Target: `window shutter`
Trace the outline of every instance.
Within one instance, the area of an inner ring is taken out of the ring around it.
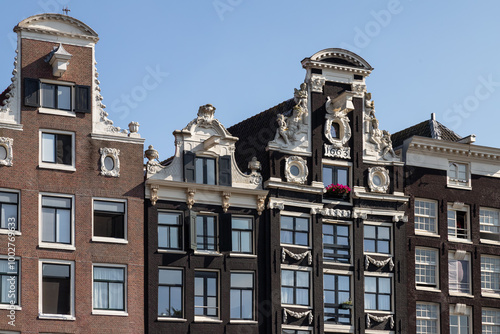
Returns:
[[[24,102],[25,106],[36,107],[40,107],[40,92],[39,86],[40,88],[39,79],[25,78],[24,81]]]
[[[197,216],[196,212],[192,211],[190,211],[189,213],[190,225],[189,223],[190,233],[190,247],[192,250],[196,250],[197,249],[196,230],[196,220]]]
[[[231,157],[232,156],[229,155],[225,156],[221,156],[219,159],[219,185],[224,186],[231,186],[232,184],[231,167]]]
[[[184,155],[184,181],[187,182],[195,182],[195,154],[191,152],[185,152]]]
[[[81,112],[90,113],[91,111],[91,90],[90,86],[84,86],[76,85],[75,88],[75,112]]]

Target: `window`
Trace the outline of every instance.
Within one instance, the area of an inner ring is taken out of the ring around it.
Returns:
[[[183,318],[183,271],[180,269],[159,269],[158,305],[158,316],[164,317]]]
[[[437,210],[436,212],[437,202],[435,201],[423,200],[419,200],[415,199],[415,219],[414,217],[415,224],[415,230],[428,233],[437,234]]]
[[[439,306],[436,304],[417,302],[416,307],[416,334],[435,334],[439,333]]]
[[[3,192],[3,190],[0,194],[0,228],[3,229],[18,230],[18,202],[19,202],[17,193]]]
[[[469,175],[468,164],[455,162],[450,162],[448,172],[448,185],[463,187],[469,187]]]
[[[309,218],[286,216],[281,216],[281,244],[289,244],[301,246],[309,246]]]
[[[55,166],[64,168],[65,169],[71,168],[75,166],[75,161],[74,148],[75,146],[73,133],[58,131],[41,131],[40,136],[40,140],[41,144],[40,149],[41,154],[40,159],[41,168],[42,167],[54,168]]]
[[[391,231],[390,227],[384,226],[364,225],[364,252],[376,253],[389,254],[390,252],[391,235]]]
[[[415,277],[416,285],[420,287],[428,287],[437,288],[438,284],[438,251],[436,250],[421,248],[415,248]]]
[[[215,159],[211,158],[200,157],[196,157],[195,162],[196,174],[195,181],[196,183],[214,185],[216,184],[216,178]]]
[[[184,181],[202,184],[227,186],[231,186],[232,182],[232,163],[231,156],[219,156],[217,160],[212,157],[206,157],[198,156],[192,152],[186,151],[183,156],[184,170]]]
[[[466,306],[462,304],[458,304],[454,306],[450,306],[450,333],[457,334],[471,334],[471,308]]]
[[[11,305],[19,305],[18,299],[20,286],[19,281],[19,260],[11,261],[4,259],[0,259],[0,304]]]
[[[93,203],[94,221],[93,230],[94,240],[103,240],[101,238],[126,239],[126,202],[122,201],[118,201],[98,200],[94,199]]]
[[[500,258],[491,256],[481,255],[481,287],[482,293],[486,293],[500,295]]]
[[[218,290],[218,272],[199,271],[195,271],[195,316],[218,317],[219,313]]]
[[[323,184],[326,186],[333,184],[349,185],[349,176],[348,171],[349,171],[348,167],[344,167],[324,165],[323,168]]]
[[[468,213],[468,206],[463,205],[463,203],[455,203],[452,205],[448,205],[448,235],[450,239],[470,239],[469,233],[470,233]]]
[[[323,256],[324,260],[337,262],[344,263],[350,263],[350,228],[348,225],[332,224],[323,224]]]
[[[450,292],[470,294],[471,292],[470,281],[470,255],[462,251],[457,251],[455,252],[450,252],[449,255],[448,265],[449,269],[449,288]]]
[[[491,240],[499,242],[500,240],[500,229],[499,210],[493,209],[480,208],[480,235],[481,239]]]
[[[41,83],[41,106],[45,108],[57,109],[66,110],[71,110],[72,90],[72,86],[57,85],[45,83]]]
[[[232,272],[231,275],[230,304],[230,315],[231,319],[253,320],[254,306],[254,277],[253,273],[238,273]]]
[[[282,269],[281,272],[281,300],[282,304],[309,305],[310,287],[310,275],[309,271],[288,270]]]
[[[482,333],[488,334],[499,333],[500,333],[500,310],[496,309],[483,309],[482,312]]]
[[[344,324],[351,324],[351,315],[352,303],[350,291],[350,276],[346,275],[328,274],[324,274],[324,321],[329,323]]]
[[[182,242],[183,238],[182,218],[182,214],[178,213],[170,212],[158,212],[158,248],[162,249],[175,250],[182,250],[183,246]]]
[[[93,266],[93,309],[96,310],[125,311],[125,268],[121,267],[115,267]]]
[[[74,240],[72,240],[74,226],[73,221],[73,212],[72,214],[73,201],[72,197],[62,197],[46,195],[41,195],[41,239],[42,243],[72,245]]]
[[[56,319],[61,319],[60,315],[69,316],[61,318],[70,318],[74,313],[74,276],[73,262],[53,261],[50,262],[41,262],[42,285],[41,292],[41,310],[42,316],[58,315]]]
[[[217,230],[216,217],[207,215],[198,215],[196,218],[196,246],[197,250],[208,251],[217,251]]]
[[[385,277],[365,276],[365,293],[364,297],[365,307],[366,310],[391,311],[392,277]]]
[[[236,217],[232,217],[231,228],[232,226],[232,252],[244,253],[249,254],[253,254],[253,222],[252,218]]]

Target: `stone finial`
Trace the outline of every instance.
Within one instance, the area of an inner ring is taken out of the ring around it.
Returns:
[[[248,168],[251,170],[252,174],[257,172],[261,170],[261,164],[257,159],[256,157],[253,157],[251,161],[248,164]]]
[[[214,118],[214,114],[216,109],[213,105],[209,104],[204,105],[199,107],[198,116],[198,120],[202,121],[202,123],[209,124],[211,123]]]
[[[149,161],[151,161],[155,159],[158,159],[159,156],[158,151],[153,148],[153,145],[149,145],[148,149],[145,152],[145,157],[148,158]]]
[[[139,129],[139,123],[137,122],[133,122],[133,121],[128,124],[128,125],[130,133],[137,133]]]

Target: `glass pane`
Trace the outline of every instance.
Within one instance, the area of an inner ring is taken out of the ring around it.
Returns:
[[[342,236],[349,236],[349,230],[348,226],[338,225],[337,226],[337,235]]]
[[[301,287],[309,287],[309,272],[303,271],[296,271],[296,280],[297,278],[296,286]]]
[[[377,279],[374,277],[369,277],[365,276],[365,291],[368,292],[376,292],[377,290]]]
[[[383,310],[387,311],[391,310],[390,300],[390,296],[388,295],[379,295],[378,297],[379,305],[378,310]]]
[[[340,276],[339,274],[338,279],[338,288],[339,290],[348,291],[350,290],[350,280],[348,276]]]
[[[94,296],[93,294],[94,302],[94,308],[99,309],[105,309],[109,308],[108,301],[108,284],[104,282],[94,282]]]
[[[390,228],[386,227],[378,227],[378,238],[381,239],[386,239],[386,240],[390,239]]]
[[[18,195],[15,193],[0,192],[0,202],[2,203],[6,203],[17,204],[17,201]]]
[[[252,232],[241,232],[241,250],[242,252],[251,253],[252,251]]]
[[[328,289],[332,290],[335,289],[335,275],[325,274],[324,277],[324,289]]]
[[[289,231],[283,231],[282,229],[280,236],[281,234],[281,243],[288,244],[292,244],[293,242],[293,232]]]
[[[71,199],[69,198],[55,197],[47,196],[43,196],[42,199],[42,206],[47,206],[61,208],[71,208]]]
[[[122,310],[124,309],[124,294],[123,283],[109,283],[109,296],[110,302],[109,300],[109,305],[111,309]]]
[[[293,217],[283,216],[281,216],[281,229],[293,230]]]
[[[365,309],[372,310],[376,309],[376,295],[374,294],[369,294],[365,293],[364,301],[365,305]]]
[[[379,292],[382,293],[386,293],[390,294],[391,292],[391,279],[389,278],[378,278],[379,282]]]
[[[230,315],[231,319],[239,319],[241,316],[241,310],[240,306],[241,302],[240,294],[240,290],[231,290],[230,293]]]
[[[387,241],[377,241],[377,252],[381,253],[385,253],[388,254],[390,252],[389,249],[389,242]]]
[[[324,301],[325,303],[334,304],[336,303],[335,292],[333,291],[324,291]]]
[[[325,187],[333,183],[332,175],[332,171],[331,168],[325,167],[323,169],[323,182]]]
[[[0,214],[1,218],[1,228],[10,228],[15,227],[13,228],[17,229],[17,205],[9,204],[2,204],[1,206],[1,210]],[[15,223],[14,225],[11,223]]]
[[[42,83],[41,87],[42,91],[42,107],[52,108],[56,108],[55,99],[55,92],[56,86],[54,85]]]
[[[232,273],[231,276],[231,288],[252,288],[253,286],[253,274],[249,273]]]
[[[364,237],[367,238],[376,238],[376,234],[375,232],[376,228],[375,226],[365,225],[364,228]]]
[[[195,165],[196,179],[196,183],[204,183],[203,172],[204,171],[203,164],[203,159],[201,158],[196,158],[195,161]]]
[[[282,278],[282,286],[294,286],[294,272],[289,270],[282,270],[281,274]]]
[[[195,277],[195,295],[200,296],[204,295],[204,282],[203,278],[199,277]]]
[[[71,243],[71,211],[69,210],[58,209],[56,212],[57,226],[56,235],[57,233],[57,242],[66,243]]]
[[[242,318],[247,319],[252,319],[253,317],[253,295],[252,291],[248,290],[244,290],[243,292],[242,290],[242,302],[243,300],[242,307]]]
[[[161,316],[170,316],[170,307],[169,303],[170,297],[170,289],[169,287],[159,286],[158,289],[158,315]]]
[[[95,266],[94,269],[94,279],[96,280],[117,281],[124,281],[124,269],[120,268],[99,267]]]
[[[207,295],[210,296],[217,296],[216,279],[214,278],[207,278]]]
[[[170,315],[174,317],[182,317],[182,288],[180,287],[173,287],[170,289],[171,301],[171,310]]]
[[[182,285],[182,270],[180,270],[160,269],[159,272],[159,284]],[[196,278],[197,281],[200,278]]]
[[[46,277],[58,277],[69,278],[70,276],[69,271],[71,266],[67,265],[47,264],[43,264],[42,268],[43,276]]]
[[[211,159],[206,159],[207,169],[207,184],[211,185],[215,185],[215,160]]]
[[[233,252],[237,252],[241,251],[240,240],[240,232],[234,231],[232,231],[232,250]]]
[[[296,230],[299,231],[309,231],[309,220],[305,218],[296,218]]]
[[[104,211],[111,212],[124,213],[125,209],[125,203],[121,202],[101,201],[94,201],[94,210],[97,211]]]
[[[169,228],[164,226],[158,226],[158,247],[161,248],[168,248],[169,246],[168,242],[169,232]]]
[[[56,240],[55,231],[56,217],[55,213],[55,209],[46,208],[42,208],[42,241],[47,242],[55,242]]]
[[[71,87],[67,86],[56,86],[58,87],[57,91],[58,99],[58,109],[69,110],[71,110]]]
[[[337,169],[337,183],[340,184],[344,185],[348,185],[348,174],[346,169]]]
[[[296,304],[301,305],[309,305],[309,290],[307,289],[297,289],[296,292]]]
[[[365,238],[364,243],[364,250],[367,252],[376,252],[375,244],[375,240],[366,240]]]
[[[180,215],[175,213],[165,213],[161,212],[159,213],[158,214],[158,222],[159,224],[178,225],[180,224]]]
[[[110,156],[106,156],[104,160],[104,167],[107,169],[105,170],[112,171],[114,168],[114,159]]]
[[[42,133],[42,161],[45,162],[55,163],[55,136],[54,134]]]
[[[295,235],[295,244],[298,245],[302,245],[306,246],[309,244],[308,241],[308,234],[306,233],[300,233],[298,231]]]
[[[332,235],[333,233],[333,225],[325,224],[323,226],[323,234],[325,234]]]
[[[174,249],[180,248],[179,241],[179,229],[174,227],[171,227],[170,230],[170,248],[176,248]]]
[[[282,287],[281,290],[281,302],[285,304],[292,304],[294,303],[293,298],[293,288],[288,288]]]
[[[232,218],[232,228],[235,229],[246,229],[251,230],[252,228],[252,220],[247,218]]]

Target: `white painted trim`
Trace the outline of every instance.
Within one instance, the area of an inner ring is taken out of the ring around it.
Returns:
[[[66,320],[72,321],[76,320],[75,315],[75,262],[73,261],[62,260],[48,259],[38,259],[39,292],[38,319]],[[70,265],[70,315],[49,314],[45,314],[42,312],[43,308],[43,264],[51,264]]]
[[[273,188],[284,189],[309,193],[323,194],[323,187],[319,188],[320,187],[306,185],[296,184],[286,183],[281,181],[274,181],[268,180],[264,182],[264,188]]]
[[[38,154],[39,158],[39,168],[55,169],[71,171],[76,171],[76,163],[75,165],[76,157],[76,153],[75,132],[65,131],[51,129],[47,129],[39,129],[39,150]],[[55,163],[50,163],[42,162],[42,133],[52,134],[56,134],[71,135],[72,141],[72,164],[68,165]]]
[[[326,322],[324,324],[324,329],[326,334],[331,333],[353,333],[354,329],[354,326],[352,325],[346,325],[330,324]]]
[[[75,195],[69,194],[54,193],[40,192],[38,198],[39,198],[38,205],[39,209],[38,220],[38,233],[39,231],[38,246],[41,248],[59,249],[68,250],[76,250],[75,241],[75,226],[76,228],[75,219]],[[55,243],[46,242],[42,241],[43,221],[42,203],[42,199],[44,196],[51,197],[67,198],[71,199],[71,219],[70,226],[71,232],[70,236],[71,240],[70,244],[65,244],[54,242]]]
[[[157,317],[157,321],[164,322],[187,322],[187,319],[182,318],[178,318],[162,317]]]
[[[90,137],[95,140],[110,141],[121,142],[125,143],[138,144],[143,145],[144,141],[145,143],[145,138],[130,137],[126,137],[122,135],[112,135],[106,134],[92,133],[91,132]]]
[[[122,244],[128,244],[128,203],[127,199],[110,198],[98,197],[92,197],[91,206],[92,217],[91,221],[92,227],[92,241],[95,242],[115,243]],[[98,236],[94,236],[94,203],[97,199],[97,201],[113,202],[117,202],[124,203],[124,238],[102,237]]]

